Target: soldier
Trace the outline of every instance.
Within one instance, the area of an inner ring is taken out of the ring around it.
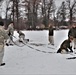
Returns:
[[[7,30],[8,30],[9,39],[7,43],[9,45],[13,45],[13,41],[12,43],[13,39],[14,31],[14,26],[12,21],[10,24],[11,25],[9,25]]]
[[[4,50],[4,41],[8,39],[8,35],[4,28],[3,24],[4,26],[4,23],[2,22],[0,22],[0,66],[4,66],[6,64],[1,62],[3,62]]]
[[[71,28],[68,33],[68,37],[71,36],[75,37],[74,38],[74,49],[76,49],[76,26],[73,22],[72,28]]]
[[[52,25],[50,23],[49,28],[49,41],[51,45],[54,45],[54,36],[53,38],[54,33],[54,29]]]
[[[69,36],[67,40],[64,40],[57,52],[57,53],[61,53],[64,54],[69,52],[73,52],[71,44],[73,40],[73,37],[71,36]]]
[[[17,32],[19,35],[19,42],[23,42],[25,38],[25,34],[18,30]]]

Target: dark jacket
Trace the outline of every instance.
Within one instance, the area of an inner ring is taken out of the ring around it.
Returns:
[[[68,33],[68,37],[70,36],[74,36],[72,37],[76,38],[76,27],[74,27],[70,29]]]
[[[51,27],[49,29],[49,36],[53,36],[54,34],[54,29],[55,28]]]

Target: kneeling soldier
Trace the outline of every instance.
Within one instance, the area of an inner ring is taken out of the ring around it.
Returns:
[[[72,43],[73,39],[72,35],[71,37],[70,35],[67,40],[63,41],[63,42],[57,52],[58,53],[67,54],[65,53],[73,52],[72,47],[70,44]]]
[[[23,42],[25,38],[25,34],[20,31],[17,31],[17,32],[19,35],[19,42]]]

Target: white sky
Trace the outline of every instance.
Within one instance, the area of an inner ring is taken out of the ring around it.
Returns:
[[[62,1],[66,1],[64,0],[55,0],[56,6],[60,7],[59,6],[61,5]]]

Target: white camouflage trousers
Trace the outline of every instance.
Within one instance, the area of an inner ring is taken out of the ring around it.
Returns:
[[[13,44],[12,40],[13,40],[12,34],[10,37],[9,35],[9,39],[7,41],[8,44]]]
[[[24,41],[25,37],[26,36],[23,35],[19,36],[19,41]]]
[[[74,47],[76,50],[76,38],[74,38]]]
[[[4,51],[4,46],[2,45],[0,45],[0,66],[3,61]]]
[[[53,36],[49,36],[49,40],[50,44],[54,45],[54,40]]]

